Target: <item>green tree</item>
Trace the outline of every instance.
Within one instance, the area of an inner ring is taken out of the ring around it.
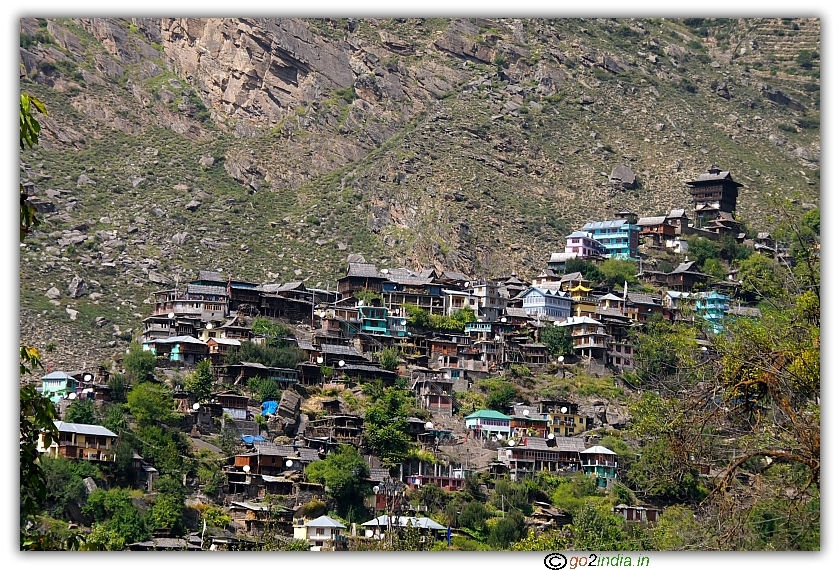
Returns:
[[[523,514],[518,509],[513,509],[502,518],[497,520],[491,527],[488,538],[488,544],[492,547],[498,549],[506,549],[512,544],[520,540],[526,536],[527,531]]]
[[[690,259],[694,260],[699,267],[703,266],[707,259],[719,259],[721,255],[721,247],[716,243],[704,237],[700,237],[692,235],[688,237],[688,255]]]
[[[620,551],[633,548],[633,544],[628,544],[627,537],[622,528],[622,522],[619,517],[605,513],[591,501],[586,501],[581,508],[576,511],[573,517],[573,523],[571,527],[572,537],[572,549],[577,550],[602,551]]]
[[[407,418],[415,412],[415,400],[412,393],[397,386],[392,386],[384,389],[372,396],[373,402],[368,408],[364,417],[366,442],[371,452],[378,456],[385,464],[390,466],[395,465],[404,460],[412,446],[408,428]]]
[[[87,477],[102,478],[96,463],[84,461],[76,461],[61,457],[55,457],[44,456],[40,462],[45,475],[47,490],[45,504],[46,511],[55,516],[64,517],[68,515],[68,508],[72,504],[82,505],[87,495],[83,480]]]
[[[603,276],[598,266],[591,262],[580,259],[571,259],[566,262],[565,270],[566,274],[580,272],[584,278],[594,283],[601,283],[603,280]]]
[[[237,364],[241,362],[256,362],[269,367],[288,368],[296,368],[298,364],[305,359],[303,352],[296,348],[288,345],[278,346],[269,346],[263,347],[251,342],[242,342],[239,347],[235,347],[225,355],[225,364]]]
[[[107,384],[111,390],[111,398],[113,402],[120,403],[125,403],[129,386],[126,377],[122,374],[116,373],[109,376]]]
[[[559,531],[554,530],[545,532],[538,536],[532,528],[526,537],[513,544],[510,550],[517,551],[557,552],[559,551],[568,550],[568,539]]]
[[[213,387],[215,378],[213,374],[212,365],[209,360],[202,360],[196,367],[196,369],[185,378],[184,389],[195,394],[199,402],[204,402],[208,400],[213,391]]]
[[[98,425],[98,421],[97,417],[96,408],[93,400],[88,399],[82,400],[77,399],[69,406],[65,412],[65,421],[74,423]]]
[[[466,502],[457,518],[459,527],[465,527],[480,531],[486,530],[486,522],[489,515],[484,503],[477,500]]]
[[[290,333],[288,328],[281,324],[273,321],[265,317],[257,317],[252,324],[252,330],[255,335],[260,336],[264,336],[266,340],[266,346],[271,347],[282,347],[287,345],[287,339]]]
[[[545,344],[547,350],[550,355],[557,357],[557,356],[573,354],[574,346],[569,327],[552,326],[546,327],[540,332],[540,339],[541,343]]]
[[[626,281],[629,285],[635,284],[638,280],[636,276],[639,267],[633,261],[611,258],[604,261],[599,268],[602,275],[604,284],[611,289],[617,286],[622,287]]]
[[[148,380],[153,373],[156,365],[156,356],[150,351],[144,351],[138,342],[132,342],[129,348],[129,352],[123,357],[123,366],[126,372],[138,381],[142,382]]]
[[[352,521],[360,521],[364,514],[363,502],[369,488],[364,479],[369,476],[369,465],[354,446],[340,445],[337,450],[328,455],[326,459],[310,463],[305,469],[305,474],[308,481],[322,484],[329,488],[328,496],[335,501],[337,514]]]
[[[92,517],[97,524],[88,540],[90,544],[99,544],[108,550],[122,550],[127,544],[148,539],[151,535],[143,516],[132,500],[128,490],[120,487],[108,490],[98,489],[91,493],[81,512]],[[96,526],[102,527],[98,532]]]
[[[786,277],[785,271],[778,262],[757,252],[739,264],[739,278],[742,282],[744,291],[751,293],[757,297],[771,302],[775,302],[786,295],[785,281]]]
[[[281,391],[274,380],[257,377],[253,377],[248,380],[248,388],[251,393],[255,395],[257,399],[261,402],[278,399],[281,395]]]
[[[179,415],[175,411],[175,404],[171,391],[162,385],[149,382],[142,382],[133,387],[127,398],[127,404],[129,412],[140,425],[150,425],[159,422],[168,423],[178,419]]]
[[[395,371],[399,365],[400,361],[400,353],[398,349],[392,348],[383,348],[378,355],[380,365],[384,370]]]
[[[489,409],[505,413],[516,397],[518,393],[516,387],[510,382],[504,380],[492,379],[487,382],[488,392],[486,402]]]
[[[715,258],[706,259],[701,268],[702,272],[715,278],[715,279],[722,280],[726,278],[728,272],[719,259]]]

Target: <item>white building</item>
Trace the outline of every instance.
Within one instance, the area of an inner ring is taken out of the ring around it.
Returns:
[[[329,550],[334,549],[336,543],[342,540],[341,530],[346,528],[344,525],[328,516],[324,515],[305,523],[301,519],[297,521],[294,526],[294,538],[308,541],[311,546],[310,550],[314,551]]]

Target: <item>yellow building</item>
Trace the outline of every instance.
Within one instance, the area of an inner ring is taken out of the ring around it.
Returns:
[[[591,296],[592,289],[582,284],[579,284],[569,289],[569,293],[573,300],[572,307],[572,316],[594,318],[597,310],[597,300]]]
[[[43,434],[39,435],[38,451],[56,457],[60,455],[69,458],[95,461],[114,462],[118,436],[103,426],[54,421],[59,434],[58,441],[53,441],[49,447],[44,446]]]

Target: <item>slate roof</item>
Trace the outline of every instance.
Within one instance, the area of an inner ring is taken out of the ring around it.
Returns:
[[[198,294],[205,294],[227,296],[227,291],[226,287],[222,286],[199,285],[191,283],[187,285],[187,293]]]
[[[336,345],[322,344],[320,348],[321,352],[326,354],[343,355],[360,357],[364,356],[351,347],[340,345]]]
[[[278,291],[288,291],[297,290],[301,287],[305,288],[305,287],[302,281],[293,282],[285,283],[278,288]]]
[[[374,264],[368,263],[349,263],[346,277],[364,277],[382,279],[386,279],[387,277],[379,272]]]
[[[685,209],[672,209],[666,216],[667,219],[680,218],[684,217],[686,216],[685,211]]]
[[[635,304],[643,304],[660,306],[660,304],[654,300],[652,296],[648,294],[640,293],[628,292],[627,296],[627,300]]]
[[[390,477],[390,473],[388,469],[382,468],[371,468],[370,471],[369,479],[376,481],[383,481]]]
[[[565,262],[571,259],[575,259],[579,257],[579,254],[575,252],[557,252],[551,254],[550,258],[549,263],[560,263]]]
[[[63,421],[54,421],[56,428],[61,432],[66,432],[89,435],[117,437],[117,435],[103,426],[87,424],[65,422]]]
[[[315,348],[312,344],[310,340],[304,339],[298,339],[297,342],[298,347],[303,350],[315,350]]]
[[[514,307],[506,307],[503,315],[514,317],[523,318],[530,318],[530,317],[524,308]]]
[[[214,338],[207,340],[213,340],[218,344],[234,346],[241,346],[241,341],[236,339],[218,338]]]
[[[560,321],[560,326],[566,326],[582,324],[593,324],[599,325],[603,324],[596,320],[589,317],[583,316],[570,316],[564,321]]]
[[[288,457],[286,456],[294,456],[295,452],[294,446],[290,445],[279,445],[268,442],[254,442],[254,449],[261,455]]]
[[[199,272],[198,280],[205,281],[225,282],[228,280],[223,277],[221,273],[217,271],[201,270]]]
[[[160,339],[149,341],[150,345],[152,343],[166,344],[183,343],[200,344],[205,345],[206,343],[194,337],[187,335],[183,336],[178,336],[168,337],[164,339]]]
[[[761,317],[761,313],[760,309],[752,307],[732,307],[724,312],[725,314],[737,316],[754,317],[759,318]]]
[[[644,227],[645,226],[652,226],[664,224],[666,219],[665,215],[661,216],[649,217],[640,218],[636,225]]]

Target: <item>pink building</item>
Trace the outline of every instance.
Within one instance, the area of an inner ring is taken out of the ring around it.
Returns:
[[[581,258],[586,258],[601,257],[606,255],[606,250],[600,242],[593,238],[591,233],[580,231],[576,231],[566,237],[565,253],[576,253]]]

